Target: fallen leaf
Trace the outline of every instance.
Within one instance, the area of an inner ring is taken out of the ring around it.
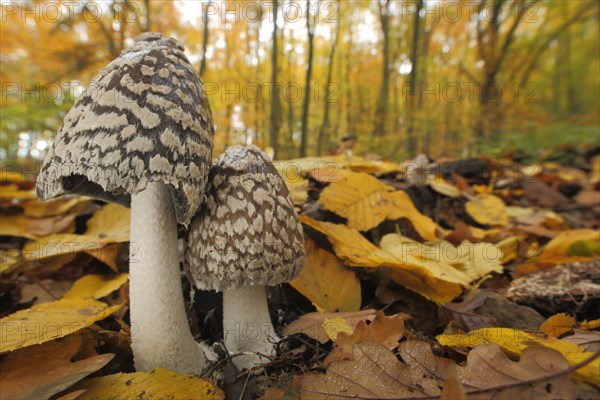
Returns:
[[[97,400],[101,399],[126,400],[138,398],[143,399],[159,399],[186,400],[193,398],[208,400],[219,400],[224,399],[223,392],[218,387],[208,380],[189,374],[183,374],[160,368],[148,372],[122,373],[86,380],[76,385],[75,390],[85,389],[85,392],[77,399],[86,400]]]
[[[580,325],[581,329],[588,330],[592,330],[600,328],[600,319],[594,319],[596,320],[586,321],[588,320],[583,321]]]
[[[112,203],[105,206],[94,214],[87,223],[87,229],[84,235],[70,234],[58,234],[47,236],[35,241],[27,243],[23,249],[23,255],[25,260],[40,260],[60,255],[82,252],[90,253],[93,255],[98,252],[105,246],[110,244],[129,241],[130,213],[129,209]]]
[[[67,292],[62,296],[66,299],[99,299],[108,295],[114,291],[117,290],[128,281],[128,274],[123,273],[113,277],[96,274],[87,275],[77,280]]]
[[[468,398],[487,399],[507,398],[530,399],[577,399],[578,387],[571,379],[569,365],[561,354],[551,349],[537,347],[527,349],[517,363],[509,360],[498,346],[490,345],[477,346],[469,352],[465,367],[457,366],[450,360],[434,356],[428,343],[420,341],[409,340],[400,344],[399,351],[403,363],[390,351],[379,343],[366,341],[355,344],[351,360],[344,360],[332,363],[324,374],[313,373],[305,374],[301,382],[301,398],[316,400],[327,400],[355,398],[382,399],[410,399],[439,397],[442,393],[441,387],[453,376],[457,376],[460,383],[464,388]]]
[[[109,306],[104,303],[93,300],[69,299],[62,299],[51,302],[36,305],[28,309],[22,310],[0,319],[0,353],[11,351],[24,347],[42,343],[66,336],[105,318],[120,309],[122,305]]]
[[[308,238],[305,243],[306,255],[306,260],[304,268],[297,277],[289,282],[295,289],[317,306],[327,312],[335,312],[356,311],[360,309],[361,301],[361,290],[360,283],[354,272],[343,265],[340,259],[333,254],[320,248]]]
[[[431,188],[433,190],[438,193],[448,197],[457,198],[455,197],[460,197],[461,193],[459,189],[455,186],[448,182],[439,178],[434,178],[432,179],[427,179],[427,183]]]
[[[76,354],[81,346],[81,336],[73,335],[68,337],[19,350],[6,355],[0,359],[0,378],[2,382],[0,386],[0,398],[6,399],[29,398],[46,399],[66,389],[81,379],[105,366],[114,356],[114,354],[104,354],[86,358],[82,360],[71,362],[71,358]]]
[[[504,328],[483,328],[466,334],[444,335],[438,335],[436,338],[441,345],[450,346],[462,346],[473,347],[479,344],[496,344],[509,354],[515,356],[520,356],[527,347],[534,345],[540,345],[557,351],[562,354],[571,365],[576,365],[588,359],[594,353],[587,352],[582,348],[574,344],[554,338],[541,338],[525,332],[514,329]],[[574,373],[576,377],[590,383],[600,382],[600,358],[597,357],[590,363],[579,369]]]
[[[340,180],[329,185],[320,193],[318,204],[322,206],[326,209],[332,211],[348,220],[348,226],[362,231],[366,231],[375,227],[385,220],[391,206],[391,200],[389,197],[389,192],[394,189],[383,184],[376,178],[365,173],[351,173],[343,175]]]
[[[360,321],[370,321],[374,319],[376,314],[376,310],[372,309],[363,310],[354,312],[328,313],[324,313],[316,312],[304,314],[284,328],[283,333],[286,336],[302,333],[312,338],[317,340],[321,343],[325,343],[331,339],[325,331],[323,327],[323,322],[328,319],[342,318],[353,330]]]
[[[578,254],[569,254],[573,245],[575,245],[579,242],[584,241],[591,241],[595,243],[596,254],[600,254],[600,231],[589,229],[575,229],[562,232],[546,244],[540,256],[541,259],[552,259],[556,257],[575,256]]]
[[[404,331],[404,320],[402,316],[398,317],[390,316],[392,317],[385,316],[382,311],[378,311],[372,322],[368,326],[364,321],[360,321],[354,330],[351,334],[344,331],[339,332],[336,342],[332,351],[323,362],[324,367],[333,362],[352,358],[353,352],[353,347],[356,343],[368,341],[376,342],[382,344],[385,348],[390,349],[397,347],[399,340],[403,337]]]
[[[554,315],[550,317],[540,326],[539,330],[549,336],[557,338],[566,333],[573,330],[573,329],[576,324],[575,318],[564,313],[560,313]]]
[[[335,254],[351,266],[376,267],[390,267],[392,271],[391,275],[394,280],[409,289],[439,303],[446,303],[459,296],[463,288],[469,286],[470,279],[466,274],[453,267],[417,257],[415,254],[420,245],[418,242],[411,242],[405,246],[402,241],[395,240],[391,238],[386,240],[387,235],[381,241],[382,246],[387,245],[386,249],[380,248],[369,242],[355,229],[349,228],[343,225],[314,220],[303,214],[300,220],[307,225],[325,234],[333,246]]]
[[[19,250],[15,248],[10,249],[0,249],[0,274],[10,273],[13,269],[21,263],[21,255]]]
[[[67,213],[76,214],[86,206],[91,200],[90,198],[81,196],[83,197],[64,198],[54,199],[46,201],[32,200],[25,201],[23,204],[23,212],[25,216],[38,218],[61,215]]]
[[[442,400],[466,400],[466,395],[465,390],[463,386],[460,382],[458,378],[455,374],[451,374],[447,378],[442,391],[440,398]]]
[[[73,232],[75,215],[61,215],[42,218],[31,218],[21,214],[13,215],[4,215],[0,214],[0,236],[6,236],[23,237],[29,239],[37,239],[52,234]]]
[[[561,338],[561,340],[568,342],[573,343],[583,348],[586,352],[590,352],[594,353],[600,351],[600,332],[591,331],[587,331],[579,329],[574,329],[575,334]]]
[[[405,218],[410,221],[419,235],[425,240],[430,241],[434,241],[438,240],[437,232],[441,232],[441,228],[429,217],[419,212],[406,192],[400,190],[390,193],[389,196],[393,205],[388,212],[387,219],[394,219]]]
[[[337,341],[339,333],[352,334],[353,328],[343,318],[338,316],[334,318],[324,318],[324,319],[321,325],[326,334],[332,341]]]
[[[508,223],[509,219],[505,203],[497,196],[490,194],[478,194],[473,199],[468,201],[465,205],[467,213],[477,222],[483,225],[499,225],[503,226]]]

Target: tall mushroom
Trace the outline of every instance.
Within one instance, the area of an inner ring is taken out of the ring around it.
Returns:
[[[217,160],[210,172],[203,205],[192,221],[186,240],[185,265],[192,280],[199,288],[223,291],[224,344],[231,353],[250,352],[270,355],[273,351],[273,340],[276,336],[269,315],[266,292],[266,285],[275,285],[294,278],[304,266],[305,254],[302,227],[285,183],[265,154],[255,146],[246,147],[236,146],[228,148]],[[248,354],[234,359],[234,363],[242,369],[262,363],[259,355]]]
[[[184,45],[174,39],[164,39],[159,33],[146,33],[137,37],[134,44],[108,65],[94,78],[82,96],[65,116],[63,125],[45,159],[37,181],[38,197],[45,200],[68,194],[86,195],[131,207],[130,308],[132,331],[132,346],[136,369],[143,370],[162,367],[181,372],[200,373],[204,366],[205,358],[189,329],[182,292],[177,239],[177,222],[187,226],[199,206],[210,166],[214,131],[211,112],[203,85],[184,53]]]

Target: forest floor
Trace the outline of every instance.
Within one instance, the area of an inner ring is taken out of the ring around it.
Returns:
[[[201,378],[161,370],[135,374],[131,351],[128,300],[129,209],[81,197],[41,202],[36,199],[34,182],[13,171],[0,175],[0,330],[0,398],[160,398],[301,399],[518,398],[599,399],[600,390],[600,149],[582,151],[563,147],[534,162],[509,153],[498,159],[437,160],[431,163],[422,156],[402,164],[345,157],[308,158],[276,162],[298,209],[305,232],[307,260],[304,270],[291,282],[268,288],[270,312],[278,338],[275,356],[265,357],[265,364],[253,370],[237,371],[223,345],[221,294],[197,290],[191,307],[189,280],[182,279],[193,335],[212,346],[219,359],[212,363]]]

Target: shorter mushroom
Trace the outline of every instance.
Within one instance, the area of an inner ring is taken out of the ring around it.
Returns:
[[[224,341],[229,353],[254,353],[236,357],[232,360],[238,368],[248,368],[264,363],[259,354],[272,355],[276,336],[269,314],[267,301],[266,286],[279,284],[294,278],[304,266],[305,256],[303,230],[286,185],[264,152],[255,146],[235,146],[227,149],[217,160],[210,172],[203,205],[193,220],[187,234],[185,258],[186,267],[192,281],[200,289],[223,291],[223,315]]]

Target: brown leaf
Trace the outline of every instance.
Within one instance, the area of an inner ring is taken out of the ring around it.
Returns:
[[[600,351],[600,332],[594,331],[587,331],[578,329],[574,329],[574,334],[569,336],[563,337],[562,340],[568,342],[576,344],[581,347],[587,352],[592,352],[594,353]]]
[[[576,399],[578,391],[577,386],[570,376],[570,365],[558,351],[543,347],[529,347],[525,349],[519,361],[515,362],[509,360],[499,347],[495,345],[480,345],[475,347],[469,352],[466,366],[457,368],[459,380],[467,389],[467,394],[478,393],[477,398],[484,399],[495,399],[499,398],[514,399]]]
[[[470,350],[465,367],[455,365],[451,360],[435,356],[427,342],[410,340],[400,344],[399,352],[403,362],[381,344],[368,341],[355,344],[353,348],[352,360],[345,360],[332,363],[324,374],[310,373],[305,375],[301,383],[301,398],[313,400],[327,399],[332,400],[354,398],[385,399],[413,399],[423,397],[436,397],[442,394],[441,388],[455,375],[465,390],[467,399],[576,399],[578,390],[570,375],[572,371],[564,357],[555,350],[541,347],[531,347],[526,349],[517,363],[509,360],[499,347],[494,345],[480,345]]]
[[[447,379],[442,391],[441,396],[441,400],[466,400],[466,394],[463,386],[460,382],[455,374],[451,374]]]
[[[2,382],[0,386],[0,398],[6,399],[27,398],[47,398],[64,390],[83,378],[105,366],[114,356],[113,354],[104,354],[71,363],[71,358],[76,354],[81,345],[81,337],[77,335],[71,335],[65,338],[18,350],[4,356],[0,361],[0,378]]]
[[[305,314],[284,328],[283,335],[288,336],[294,334],[302,333],[312,338],[317,340],[321,343],[325,343],[330,340],[322,325],[326,318],[332,319],[340,317],[345,320],[347,324],[353,328],[355,328],[360,321],[371,321],[375,318],[376,310],[372,309],[366,309],[361,311],[351,312],[329,313],[321,313],[317,312]]]
[[[305,375],[302,381],[300,394],[302,399],[319,400],[331,400],[355,398],[381,399],[385,398],[404,399],[423,397],[427,395],[439,395],[439,390],[432,393],[427,393],[424,388],[417,387],[407,366],[399,361],[395,355],[378,342],[362,342],[354,345],[353,352],[353,359],[335,362],[327,370],[326,374],[309,373]]]
[[[397,347],[398,341],[402,338],[404,331],[404,320],[402,316],[396,317],[397,316],[388,317],[384,315],[382,311],[378,311],[373,321],[367,326],[364,321],[360,321],[351,335],[341,332],[338,335],[337,341],[332,351],[322,363],[326,366],[333,362],[352,358],[353,350],[353,346],[357,343],[367,341],[371,341],[381,343],[385,348],[390,349]]]

